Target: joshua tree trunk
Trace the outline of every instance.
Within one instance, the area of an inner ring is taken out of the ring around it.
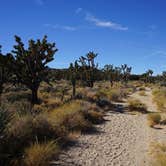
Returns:
[[[39,102],[38,97],[38,88],[34,88],[30,90],[32,91],[31,101],[33,104],[37,104]]]
[[[3,90],[3,86],[4,85],[0,84],[0,107],[1,105],[1,99]]]
[[[73,85],[73,90],[72,97],[75,98],[76,91],[76,87],[77,86]]]
[[[113,83],[112,79],[110,80],[111,86],[112,87],[113,87]]]

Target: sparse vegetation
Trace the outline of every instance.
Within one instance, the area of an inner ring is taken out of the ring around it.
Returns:
[[[152,149],[152,153],[154,157],[154,160],[152,164],[154,166],[165,166],[166,162],[166,145],[162,143],[163,144],[159,143],[155,143],[157,144],[154,144]]]
[[[161,115],[158,113],[153,113],[148,115],[148,120],[150,127],[154,127],[155,125],[160,124],[161,119]]]
[[[165,112],[166,108],[166,101],[165,103],[166,99],[166,90],[163,86],[163,88],[159,88],[154,90],[153,93],[154,98],[153,99],[155,103],[156,103],[159,110],[163,112]]]
[[[103,69],[99,69],[95,59],[98,54],[91,52],[81,57],[73,63],[71,63],[69,69],[51,69],[46,65],[53,60],[53,57],[57,50],[55,43],[49,43],[46,36],[41,40],[30,40],[26,49],[20,37],[15,36],[16,44],[12,52],[4,56],[0,51],[0,165],[6,166],[10,165],[17,166],[23,165],[28,166],[49,166],[52,160],[57,158],[61,149],[67,144],[72,134],[76,132],[81,133],[85,133],[95,128],[95,124],[104,123],[105,111],[114,111],[114,107],[118,107],[116,102],[125,102],[124,98],[126,98],[138,89],[140,96],[145,96],[146,86],[148,83],[151,88],[158,87],[153,93],[154,99],[161,111],[165,111],[166,105],[166,88],[154,85],[155,80],[165,79],[164,73],[162,77],[152,77],[153,72],[151,69],[143,75],[131,75],[131,68],[126,64],[116,67],[112,65],[105,65]],[[128,100],[128,105],[129,111],[135,111],[143,113],[148,113],[146,105],[139,101],[139,100]],[[166,125],[166,119],[157,114],[148,114],[149,125],[153,127],[157,124]]]
[[[27,166],[43,166],[50,165],[50,162],[53,158],[54,160],[56,156],[59,152],[59,148],[57,144],[55,142],[51,141],[49,142],[43,143],[41,144],[37,142],[36,143],[31,145],[26,149],[25,150],[25,158],[23,159],[23,163]]]
[[[147,113],[147,109],[145,104],[142,103],[138,100],[129,100],[128,103],[129,105],[128,106],[130,111],[137,111],[143,113]]]
[[[143,90],[139,92],[139,95],[144,96],[146,96],[145,90],[144,92]]]

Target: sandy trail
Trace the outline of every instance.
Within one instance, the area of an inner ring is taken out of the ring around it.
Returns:
[[[102,125],[96,125],[98,133],[83,135],[79,138],[76,146],[72,147],[62,155],[60,157],[60,161],[59,165],[72,166],[149,166],[149,155],[148,157],[149,144],[152,138],[151,134],[151,130],[147,124],[147,115],[143,114],[132,115],[128,113],[108,112],[106,118],[107,122]],[[146,92],[147,96],[140,96],[137,92],[132,95],[131,94],[131,98],[135,98],[140,100],[146,104],[148,108],[148,111],[156,111],[156,107],[152,103],[152,99],[151,90],[147,88]],[[119,108],[123,109],[126,105],[126,103],[118,103]]]

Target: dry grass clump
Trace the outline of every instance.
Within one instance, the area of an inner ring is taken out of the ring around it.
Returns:
[[[155,161],[151,164],[154,166],[165,166],[166,164],[166,144],[156,143],[157,144],[153,145],[152,154],[154,155]]]
[[[107,93],[108,98],[112,101],[120,101],[123,94],[121,93],[123,92],[118,89],[113,89],[111,90]]]
[[[15,116],[6,127],[5,132],[0,142],[0,164],[4,165],[9,165],[10,162],[13,161],[16,163],[21,160],[25,148],[28,147],[31,143],[36,141],[36,139],[41,143],[46,141],[47,140],[52,140],[56,139],[61,140],[65,140],[67,136],[67,132],[64,131],[61,127],[57,128],[54,128],[54,127],[51,122],[50,122],[47,114],[42,114],[35,116],[35,117],[29,114],[26,115],[21,117]]]
[[[150,127],[154,127],[155,125],[160,124],[161,119],[161,115],[158,113],[151,113],[153,114],[149,114],[147,118],[148,118],[149,125]]]
[[[101,111],[99,107],[95,104],[87,103],[89,102],[84,102],[82,101],[81,103],[82,107],[82,111],[86,120],[87,120],[94,124],[98,124],[103,122],[104,120],[104,112]]]
[[[143,86],[141,87],[139,87],[139,91],[145,91],[147,89]]]
[[[147,113],[147,109],[145,104],[144,104],[140,101],[136,99],[134,100],[130,100],[128,101],[128,105],[129,111],[137,111],[143,113]]]
[[[154,95],[153,99],[155,103],[156,101],[157,106],[159,110],[164,112],[165,110],[166,112],[166,89],[164,88],[158,88],[160,89],[155,89],[153,92],[153,97]]]
[[[58,107],[62,105],[64,103],[59,99],[61,98],[49,98],[45,100],[44,101],[45,108],[46,107],[49,109],[47,110],[51,110]]]
[[[54,158],[54,160],[56,156],[59,152],[59,146],[53,141],[49,141],[51,142],[41,143],[37,143],[33,144],[29,147],[25,149],[25,157],[23,161],[24,164],[25,162],[25,166],[45,166],[50,165],[50,161]]]
[[[4,108],[2,107],[0,107],[0,137],[1,135],[4,131],[5,129],[7,124],[9,123],[13,116],[13,114]]]
[[[118,102],[116,101],[121,101],[124,96],[125,98],[127,94],[126,93],[124,90],[117,88],[115,89],[102,89],[97,92],[97,97],[100,98],[107,98],[108,100]]]
[[[54,127],[58,127],[63,126],[69,131],[77,130],[84,131],[92,127],[91,123],[87,121],[86,120],[83,115],[82,111],[81,110],[81,105],[79,101],[74,101],[60,107],[56,109],[51,112],[50,113],[49,118],[50,116],[50,121],[53,123]]]
[[[146,96],[146,92],[143,90],[142,89],[139,93],[140,96]]]

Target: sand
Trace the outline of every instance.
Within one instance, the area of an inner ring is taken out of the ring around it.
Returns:
[[[71,166],[150,166],[151,157],[149,154],[149,146],[154,140],[157,141],[161,136],[156,134],[157,130],[149,128],[147,121],[147,114],[139,114],[133,115],[128,112],[119,113],[117,108],[117,111],[112,112],[112,111],[108,112],[106,118],[105,116],[106,121],[104,124],[96,126],[98,132],[93,133],[79,136],[78,143],[66,151],[60,156],[60,160],[58,161],[57,165]],[[140,100],[147,105],[148,111],[154,112],[158,111],[156,105],[153,103],[151,90],[148,87],[146,90],[146,96],[140,96],[138,91],[130,96],[130,98],[136,99]],[[122,103],[116,103],[122,112],[127,105],[126,101]],[[162,135],[164,138],[164,130]]]

